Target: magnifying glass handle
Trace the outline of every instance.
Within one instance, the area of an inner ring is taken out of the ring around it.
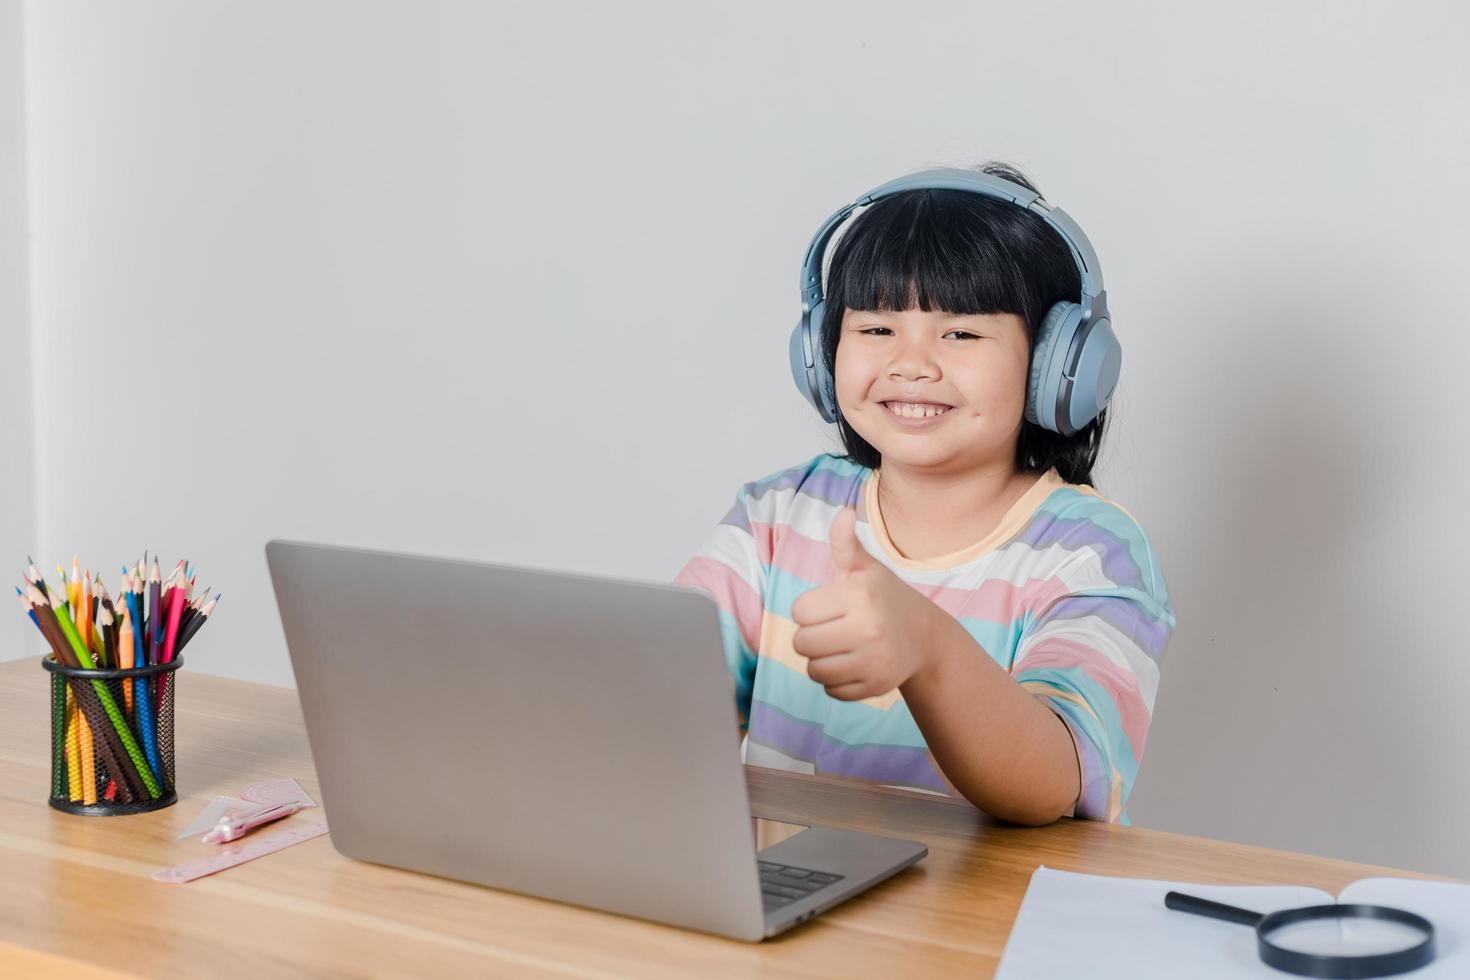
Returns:
[[[1167,908],[1254,927],[1265,917],[1259,913],[1185,894],[1175,891],[1169,891],[1165,897],[1165,904]]]

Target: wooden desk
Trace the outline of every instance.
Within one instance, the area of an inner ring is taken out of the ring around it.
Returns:
[[[748,769],[751,801],[757,816],[792,823],[815,822],[923,840],[931,852],[917,867],[775,940],[754,945],[345,859],[323,837],[187,885],[152,882],[151,873],[197,855],[200,845],[173,840],[208,801],[269,777],[294,776],[315,796],[318,787],[294,691],[180,672],[176,720],[180,803],[152,814],[114,818],[66,815],[47,807],[49,754],[48,681],[37,657],[0,665],[0,976],[35,976],[65,968],[74,976],[105,976],[108,968],[154,977],[453,975],[701,977],[949,974],[984,977],[994,971],[1031,875],[1038,864],[1082,872],[1218,883],[1292,883],[1337,890],[1356,878],[1373,875],[1428,876],[1149,830],[1066,819],[1043,829],[998,825],[964,802],[759,769]],[[317,808],[287,820],[325,819]],[[138,929],[138,922],[168,923],[167,929]]]

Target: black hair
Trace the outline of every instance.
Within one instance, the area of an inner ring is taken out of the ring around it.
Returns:
[[[847,309],[899,311],[913,307],[959,314],[1014,313],[1024,318],[1030,351],[1046,312],[1057,300],[1079,301],[1081,276],[1066,242],[1041,217],[1010,202],[960,190],[921,189],[902,192],[867,206],[841,235],[830,257],[820,353],[833,378],[842,317]],[[1023,418],[1016,448],[1016,471],[1040,474],[1054,467],[1065,482],[1090,486],[1107,416],[1107,410],[1069,438]],[[882,455],[850,426],[839,412],[838,423],[848,460],[877,469]],[[1039,194],[1033,183],[1011,164],[991,160],[972,169],[1015,182]]]

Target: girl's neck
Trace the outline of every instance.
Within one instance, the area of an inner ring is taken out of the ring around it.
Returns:
[[[1039,478],[1034,474],[1018,473],[1010,462],[974,469],[961,473],[929,474],[891,465],[881,465],[881,478],[878,482],[878,499],[882,520],[890,540],[904,558],[922,560],[958,551],[984,538]]]

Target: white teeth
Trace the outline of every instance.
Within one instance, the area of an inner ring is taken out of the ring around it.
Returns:
[[[905,418],[925,418],[939,415],[949,410],[949,408],[933,405],[924,405],[912,403],[886,402],[886,407],[895,414]]]

